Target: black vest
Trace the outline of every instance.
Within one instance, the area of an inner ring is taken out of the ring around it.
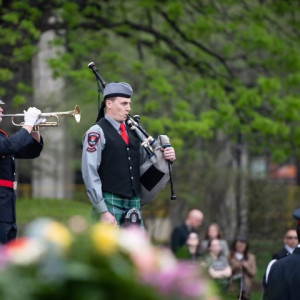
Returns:
[[[98,171],[102,184],[102,191],[114,193],[124,197],[129,198],[135,195],[138,196],[140,192],[139,172],[140,158],[140,142],[133,132],[130,130],[127,131],[129,138],[129,145],[126,145],[118,131],[111,125],[112,124],[103,117],[97,124],[101,127],[105,135],[106,143],[103,151],[102,152],[102,159]]]

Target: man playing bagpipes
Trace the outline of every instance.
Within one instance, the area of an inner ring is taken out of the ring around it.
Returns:
[[[112,224],[123,225],[127,223],[142,224],[141,210],[141,204],[140,167],[145,161],[149,160],[145,148],[141,147],[141,142],[137,134],[130,129],[131,124],[128,123],[128,118],[131,107],[131,98],[133,91],[131,87],[128,83],[120,82],[114,82],[106,85],[103,91],[103,100],[101,105],[96,123],[86,132],[83,139],[82,162],[82,175],[87,191],[88,196],[93,206],[93,214],[94,218]],[[172,163],[175,159],[175,150],[169,145],[166,147],[160,147],[159,151],[163,154],[164,159]],[[147,177],[151,180],[151,175]]]

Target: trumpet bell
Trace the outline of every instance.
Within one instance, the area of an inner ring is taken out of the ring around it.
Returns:
[[[74,111],[74,117],[76,122],[79,123],[81,118],[80,107],[77,105],[76,104]]]

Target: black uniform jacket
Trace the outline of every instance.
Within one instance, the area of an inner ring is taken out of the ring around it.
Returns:
[[[43,143],[42,138],[40,143],[33,139],[26,129],[21,128],[18,132],[8,137],[7,137],[4,132],[0,131],[0,180],[15,181],[15,165],[14,158],[35,158],[39,156],[41,152],[43,147]],[[0,222],[15,222],[16,217],[15,210],[15,193],[12,188],[4,187],[0,186]]]
[[[277,259],[277,260],[287,256],[291,254],[285,249],[285,247],[282,248],[282,249],[273,254],[272,260],[273,259]]]
[[[278,260],[272,266],[268,277],[268,281],[265,288],[264,295],[264,300],[300,300],[300,248],[296,248],[291,255]]]
[[[186,242],[190,232],[190,230],[186,224],[185,223],[176,227],[175,227],[171,235],[171,248],[174,253],[178,250],[183,246],[184,246]]]

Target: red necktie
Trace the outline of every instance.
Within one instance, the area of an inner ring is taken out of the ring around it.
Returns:
[[[126,144],[128,145],[129,143],[128,135],[127,134],[124,123],[121,123],[120,126],[121,136]]]

